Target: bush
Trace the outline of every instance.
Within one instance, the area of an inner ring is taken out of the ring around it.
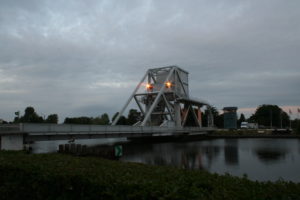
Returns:
[[[150,166],[141,164],[113,161],[92,157],[74,157],[69,155],[55,154],[44,154],[36,155],[26,154],[22,152],[0,152],[0,199],[300,199],[300,184],[289,182],[279,181],[274,183],[270,182],[254,182],[247,179],[247,177],[239,178],[228,175],[223,175],[211,174],[205,171],[187,170],[178,169],[170,167]]]

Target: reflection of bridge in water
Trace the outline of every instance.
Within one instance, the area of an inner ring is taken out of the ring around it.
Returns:
[[[213,161],[221,152],[220,146],[213,145],[209,142],[197,141],[199,142],[175,143],[148,143],[144,144],[138,143],[133,143],[123,144],[123,155],[120,159],[124,161],[137,162],[149,164],[154,165],[166,165],[178,167],[188,169],[205,169],[210,168]]]
[[[14,150],[19,150],[23,148],[23,144],[27,142],[50,140],[90,139],[103,138],[130,137],[161,136],[199,134],[207,134],[208,131],[214,130],[213,125],[213,119],[211,111],[211,106],[205,101],[190,98],[189,92],[188,75],[189,73],[175,66],[168,67],[149,69],[145,74],[124,106],[121,110],[111,126],[91,125],[49,124],[27,124],[0,126],[1,145],[1,149]],[[130,103],[134,99],[140,111],[141,115],[140,121],[132,126],[115,126]],[[207,109],[207,121],[208,127],[202,127],[202,113],[201,109],[204,105]]]

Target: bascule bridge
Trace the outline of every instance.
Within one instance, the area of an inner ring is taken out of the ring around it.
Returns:
[[[155,137],[175,135],[197,135],[206,134],[210,131],[214,130],[213,123],[213,118],[211,112],[211,106],[205,101],[191,98],[189,92],[188,72],[176,66],[170,66],[168,67],[149,69],[142,78],[112,124],[110,125],[89,125],[67,124],[34,124],[30,123],[7,125],[0,125],[0,145],[1,149],[10,150],[19,150],[23,149],[24,144],[36,141],[59,140],[91,139],[102,138],[110,138],[125,137],[129,138],[138,137]],[[142,119],[133,126],[116,125],[120,117],[129,105],[131,101],[135,101],[142,114]],[[202,114],[201,109],[206,106],[208,111],[207,123],[207,127],[202,127]]]
[[[131,101],[135,101],[142,115],[142,120],[135,124],[135,126],[157,126],[180,127],[193,126],[202,127],[202,115],[201,108],[206,107],[208,111],[208,127],[213,127],[213,118],[211,112],[211,106],[205,101],[191,98],[189,94],[189,81],[188,72],[176,66],[149,69],[142,78],[118,115],[111,125],[116,125],[119,119],[129,105]]]

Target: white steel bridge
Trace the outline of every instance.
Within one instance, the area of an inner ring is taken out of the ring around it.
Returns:
[[[201,128],[197,127],[169,127],[147,126],[124,126],[120,125],[116,126],[92,125],[59,124],[28,124],[24,124],[12,125],[4,125],[0,126],[1,149],[8,150],[19,150],[23,149],[24,144],[33,142],[38,141],[61,140],[91,139],[106,138],[113,138],[136,137],[147,137],[151,136],[154,137],[165,136],[188,135],[199,135],[206,134],[210,131],[215,130],[211,127],[205,127]]]
[[[211,111],[211,107],[206,101],[191,99],[189,93],[188,72],[176,66],[170,66],[159,68],[149,69],[137,85],[132,94],[111,125],[86,125],[64,124],[29,124],[5,125],[0,125],[0,129],[1,149],[12,150],[22,150],[24,144],[29,142],[51,140],[89,139],[103,138],[132,137],[183,135],[207,134],[210,131],[214,130],[213,123],[213,119]],[[129,104],[134,99],[142,115],[141,120],[133,126],[128,126],[116,125]],[[202,121],[202,112],[201,110],[204,105],[208,111],[207,122],[208,126],[203,128]]]

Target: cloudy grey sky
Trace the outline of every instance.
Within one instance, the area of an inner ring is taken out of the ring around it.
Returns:
[[[296,108],[300,106],[300,0],[196,0],[192,1],[170,0],[159,1],[153,0],[77,0],[43,0],[0,0],[0,119],[13,120],[15,110],[23,112],[28,105],[33,106],[40,115],[58,114],[61,121],[68,116],[95,116],[107,112],[111,115],[121,108],[139,80],[148,68],[177,65],[190,72],[190,91],[192,96],[206,99],[220,110],[225,106],[238,106],[240,110],[249,114],[260,104],[277,104],[287,110],[291,108],[295,118]]]

